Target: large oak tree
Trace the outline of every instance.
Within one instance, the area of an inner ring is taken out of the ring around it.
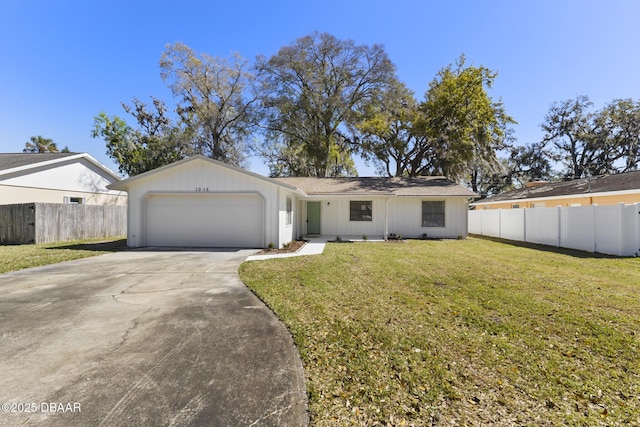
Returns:
[[[367,160],[373,161],[379,173],[390,176],[411,175],[413,160],[419,157],[428,157],[430,147],[425,136],[415,131],[414,126],[424,118],[412,93],[402,82],[395,79],[382,94],[379,102],[370,104],[367,109],[364,120],[359,123],[358,128],[362,134],[362,142],[361,146],[363,157]]]
[[[423,102],[418,104],[409,90],[400,82],[395,81],[382,95],[378,104],[372,107],[372,113],[359,125],[364,134],[365,156],[376,160],[387,174],[396,176],[443,175],[455,181],[467,181],[474,191],[478,191],[480,182],[488,175],[495,175],[502,171],[503,166],[496,156],[499,150],[506,148],[510,133],[508,126],[515,121],[506,114],[502,103],[491,98],[488,92],[498,74],[485,67],[465,66],[465,57],[461,56],[455,64],[444,67],[431,82]]]
[[[616,99],[601,110],[591,111],[593,105],[588,96],[581,95],[576,98],[554,103],[547,114],[541,127],[545,133],[542,143],[545,151],[556,160],[563,163],[563,176],[572,179],[635,170],[640,160],[640,104],[630,99]]]
[[[247,151],[246,143],[255,126],[257,97],[252,89],[254,77],[249,70],[249,61],[236,54],[229,58],[220,58],[198,53],[181,43],[168,44],[160,60],[161,75],[179,101],[176,110],[183,125],[189,129],[193,138],[191,151],[240,167],[245,159]]]
[[[467,180],[473,191],[478,191],[478,169],[493,172],[500,170],[502,166],[497,157],[497,152],[507,147],[506,143],[510,135],[509,125],[516,122],[506,112],[502,101],[494,101],[488,93],[498,73],[483,66],[465,66],[466,59],[463,54],[454,64],[444,67],[431,82],[421,109],[425,113],[421,130],[435,148],[435,157],[431,159],[423,157],[414,169],[416,174],[436,174],[446,176],[455,181]]]
[[[362,119],[368,106],[379,98],[380,94],[394,77],[395,68],[380,45],[367,46],[357,44],[351,40],[342,40],[326,33],[314,33],[298,39],[293,43],[280,49],[278,53],[269,58],[260,57],[257,64],[263,93],[262,104],[265,112],[264,127],[267,144],[260,151],[271,167],[272,174],[300,175],[325,177],[355,172],[350,154],[360,150],[357,125]]]
[[[607,147],[606,151],[609,158],[609,162],[613,161],[614,171],[621,172],[626,172],[632,170],[636,170],[640,161],[640,101],[635,102],[631,99],[615,99],[596,114],[596,120],[601,133],[595,137],[605,141],[601,144]]]

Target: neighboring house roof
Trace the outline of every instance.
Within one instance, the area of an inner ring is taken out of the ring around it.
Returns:
[[[292,177],[274,178],[274,179],[296,187],[303,191],[308,195],[382,195],[405,196],[441,196],[457,196],[474,198],[479,196],[470,190],[444,177],[438,176],[426,176],[413,178],[397,177],[356,177],[334,178]]]
[[[4,154],[0,154],[0,171],[34,164],[59,159],[78,154],[76,153],[10,153]]]
[[[0,176],[29,170],[64,162],[71,160],[83,158],[105,172],[116,180],[120,180],[121,176],[114,172],[91,156],[87,153],[0,153]]]
[[[578,196],[588,194],[622,191],[636,190],[640,191],[640,171],[633,171],[624,173],[571,180],[562,182],[556,182],[537,185],[499,194],[473,203],[475,205],[486,203],[501,202],[515,200],[519,200],[543,198],[552,198],[566,196]]]

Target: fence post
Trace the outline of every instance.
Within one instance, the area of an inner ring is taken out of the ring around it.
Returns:
[[[640,255],[640,203],[635,204],[637,215],[635,215],[635,226],[636,224],[635,232],[636,236],[635,241],[635,246],[634,251],[636,256]]]
[[[557,227],[556,231],[557,235],[556,244],[557,247],[561,247],[561,243],[562,243],[561,239],[562,233],[562,222],[561,224],[562,218],[562,208],[559,204],[557,207]]]
[[[598,248],[597,245],[597,214],[598,206],[597,204],[593,204],[591,205],[593,213],[592,215],[593,227],[593,252],[596,253]]]
[[[500,208],[498,214],[498,235],[501,239],[502,237],[502,208]]]
[[[626,248],[625,247],[625,227],[626,229],[625,204],[623,203],[619,203],[619,212],[620,210],[619,219],[620,232],[619,237],[619,245],[618,256],[624,256]]]

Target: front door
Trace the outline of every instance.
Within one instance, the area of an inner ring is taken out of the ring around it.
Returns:
[[[307,234],[321,234],[320,225],[321,221],[320,220],[321,202],[312,202],[308,201],[307,204]]]

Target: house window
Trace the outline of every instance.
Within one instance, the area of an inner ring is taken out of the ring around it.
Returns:
[[[286,199],[286,225],[292,225],[292,218],[293,214],[292,207],[292,199],[288,197]]]
[[[422,227],[445,227],[445,201],[422,201]]]
[[[350,201],[350,221],[372,221],[372,201]]]
[[[519,204],[513,204],[512,203],[511,208],[516,209],[518,209],[520,207]]]
[[[64,203],[67,204],[85,204],[85,198],[83,197],[75,197],[65,196],[64,199]]]

